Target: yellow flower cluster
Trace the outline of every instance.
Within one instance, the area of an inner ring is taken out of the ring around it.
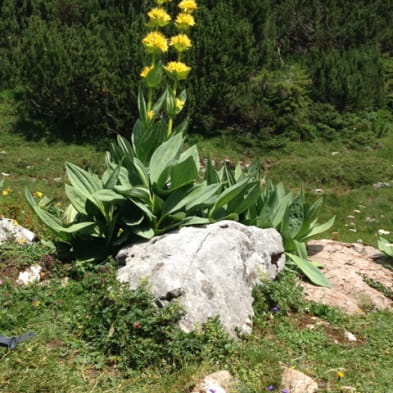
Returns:
[[[185,104],[185,102],[178,98],[176,98],[176,113],[179,113],[183,108]]]
[[[177,52],[183,52],[187,50],[192,47],[192,45],[191,41],[187,35],[185,34],[178,34],[170,39],[169,45],[174,47],[175,48]]]
[[[191,69],[190,67],[189,67],[185,64],[181,62],[175,61],[171,61],[163,68],[167,71],[168,75],[177,80],[182,80],[186,79]]]
[[[42,198],[44,195],[42,192],[38,191],[37,191],[33,193],[34,196],[38,198]]]
[[[179,13],[176,18],[175,23],[176,28],[179,30],[187,30],[191,27],[195,25],[195,21],[193,16],[187,13]]]
[[[197,5],[195,1],[193,0],[182,0],[178,5],[178,6],[183,12],[188,13],[192,13],[197,7]]]
[[[9,188],[2,190],[1,193],[3,196],[7,196],[11,191],[11,189]]]
[[[167,52],[168,48],[168,43],[166,38],[162,33],[155,31],[148,33],[144,39],[142,41],[143,44],[147,53],[154,54],[163,52]]]
[[[164,9],[160,8],[153,8],[152,10],[148,12],[149,21],[146,25],[153,28],[159,27],[163,27],[167,25],[170,22],[171,18],[170,16]]]
[[[151,70],[153,69],[153,66],[147,66],[145,67],[144,67],[140,74],[140,75],[142,78],[146,78]]]

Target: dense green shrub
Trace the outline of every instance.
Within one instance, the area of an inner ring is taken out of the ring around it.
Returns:
[[[64,25],[61,29],[47,24],[35,17],[31,19],[22,43],[22,77],[26,91],[24,111],[26,117],[33,115],[42,119],[52,128],[52,132],[58,132],[62,137],[70,139],[74,137],[96,139],[97,135],[105,136],[119,132],[129,133],[135,116],[135,93],[137,84],[135,72],[129,72],[141,63],[137,47],[133,47],[132,42],[135,42],[135,31],[114,32],[99,24],[91,23],[88,28]]]
[[[340,110],[353,110],[379,108],[384,105],[385,89],[384,69],[381,55],[379,50],[374,47],[364,47],[359,49],[341,50],[333,49],[325,51],[315,51],[311,59],[311,74],[313,81],[313,95],[315,99],[324,102],[328,102],[334,105]]]
[[[230,94],[226,98],[230,111],[228,115],[232,125],[240,135],[249,134],[258,139],[264,147],[283,144],[290,139],[314,139],[314,128],[310,121],[310,109],[312,104],[309,94],[311,82],[304,70],[294,65],[287,69],[272,71],[265,69],[254,75]]]

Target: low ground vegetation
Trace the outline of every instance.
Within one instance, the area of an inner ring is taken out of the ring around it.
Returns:
[[[13,335],[34,329],[37,336],[10,353],[4,348],[1,359],[0,387],[3,392],[71,391],[80,392],[172,391],[185,392],[202,376],[219,368],[228,368],[239,380],[239,391],[253,393],[263,391],[272,384],[278,392],[282,364],[304,371],[316,379],[324,392],[340,392],[342,385],[353,386],[359,392],[385,393],[391,388],[391,342],[389,332],[392,321],[391,312],[375,312],[348,317],[329,307],[302,302],[300,289],[290,271],[279,277],[279,281],[255,290],[255,324],[252,336],[233,342],[222,331],[217,321],[212,321],[195,334],[188,336],[178,331],[174,323],[182,309],[158,311],[147,306],[151,296],[146,291],[132,292],[114,283],[113,262],[107,259],[102,266],[91,269],[82,264],[59,261],[47,244],[36,243],[31,249],[19,244],[2,246],[0,254],[0,270],[1,334]],[[376,182],[391,182],[391,141],[386,137],[381,139],[381,145],[353,150],[338,142],[305,144],[292,143],[280,150],[276,150],[258,157],[257,149],[249,149],[246,160],[259,157],[265,169],[264,175],[285,183],[289,189],[297,191],[300,183],[311,201],[323,194],[326,199],[324,218],[337,215],[336,224],[325,236],[344,241],[362,241],[376,246],[378,238],[378,229],[391,230],[393,217],[388,213],[393,197],[391,187],[373,188]],[[39,141],[28,141],[12,132],[12,125],[16,120],[10,95],[2,95],[0,155],[4,181],[1,198],[1,214],[16,219],[23,225],[36,231],[40,239],[50,239],[51,235],[38,222],[23,199],[24,185],[28,184],[38,202],[50,194],[55,197],[54,208],[61,209],[66,201],[62,185],[65,178],[63,163],[71,156],[81,168],[102,172],[102,153],[89,146],[71,146],[60,143],[47,144]],[[198,142],[199,150],[219,162],[227,159],[230,151],[234,152],[232,160],[245,159],[244,148],[224,137]],[[25,288],[14,285],[19,270],[37,261],[45,267],[41,283]],[[342,334],[347,329],[359,338],[355,344],[345,341]],[[326,321],[330,325],[309,329],[314,316]],[[338,175],[339,169],[348,162],[354,163]]]

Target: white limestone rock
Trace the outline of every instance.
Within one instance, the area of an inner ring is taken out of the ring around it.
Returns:
[[[281,236],[275,229],[262,229],[250,226],[246,226],[234,221],[222,221],[210,225],[197,227],[188,227],[154,238],[147,242],[133,245],[122,249],[117,256],[118,261],[126,264],[118,270],[117,276],[120,281],[129,283],[131,289],[136,289],[142,280],[147,279],[152,293],[162,305],[178,297],[186,313],[180,322],[180,327],[188,333],[211,318],[218,316],[225,330],[234,337],[237,327],[243,333],[250,334],[252,327],[252,290],[260,281],[262,277],[274,279],[285,266],[285,256]]]

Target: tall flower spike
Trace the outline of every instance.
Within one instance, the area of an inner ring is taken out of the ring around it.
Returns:
[[[192,13],[197,7],[197,5],[195,1],[193,0],[182,0],[178,5],[178,6],[183,12],[188,13]]]
[[[143,38],[142,42],[147,53],[154,54],[162,52],[167,52],[168,48],[168,45],[166,37],[161,33],[156,31],[155,31],[148,33],[144,39]]]
[[[157,28],[166,26],[170,21],[171,19],[170,15],[163,9],[161,8],[154,8],[148,12],[149,21],[147,24],[148,27],[153,28]]]

